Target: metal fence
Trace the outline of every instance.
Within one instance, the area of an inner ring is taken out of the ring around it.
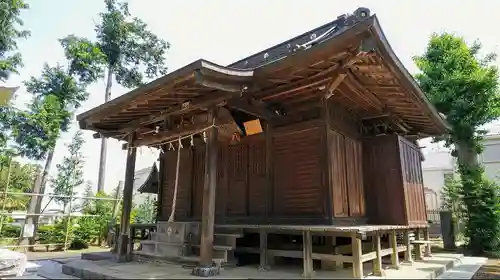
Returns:
[[[69,200],[67,209],[63,209],[63,213],[25,213],[23,227],[20,228],[20,235],[16,238],[1,238],[6,241],[10,239],[13,241],[17,240],[17,245],[0,245],[0,248],[10,248],[8,249],[23,248],[26,250],[30,247],[45,246],[45,247],[52,246],[61,247],[66,251],[71,242],[68,238],[69,234],[70,226],[72,226],[71,221],[73,217],[95,217],[100,215],[78,214],[72,212],[73,201],[76,199],[81,199],[85,201],[92,200],[96,200],[115,201],[117,204],[121,199],[119,196],[119,188],[114,198],[108,197],[91,197],[74,195],[73,187],[70,192],[71,195],[59,195],[52,193],[41,194],[37,193],[29,193],[9,192],[9,174],[7,177],[7,184],[1,196],[2,205],[0,215],[0,236],[2,236],[2,232],[4,229],[4,225],[13,224],[5,222],[5,217],[12,217],[24,214],[6,212],[5,210],[9,195],[14,196],[28,196],[32,199],[35,199],[39,197],[50,197],[49,203],[55,198],[66,198]],[[42,216],[62,217],[67,219],[65,227],[65,238],[64,243],[44,244],[37,244],[33,242],[35,244],[21,244],[21,241],[27,238],[38,235],[34,230],[35,229],[27,228],[27,222],[30,217],[40,217]]]
[[[440,223],[440,210],[438,209],[427,209],[427,217],[428,221],[432,222],[433,223]]]

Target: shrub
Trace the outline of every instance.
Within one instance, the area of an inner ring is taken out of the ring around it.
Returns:
[[[10,225],[3,225],[1,235],[0,233],[0,237],[5,238],[17,238],[19,237],[21,232],[21,228],[20,226]]]

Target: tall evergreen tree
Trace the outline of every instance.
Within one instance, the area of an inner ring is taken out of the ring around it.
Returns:
[[[56,177],[53,181],[54,194],[58,195],[71,196],[76,194],[76,189],[84,183],[83,174],[83,170],[85,161],[81,149],[84,143],[82,131],[78,130],[74,135],[71,143],[67,145],[69,154],[63,158],[62,163],[56,165],[58,172]],[[61,198],[55,197],[55,201],[62,204],[64,211],[68,210],[67,206],[71,199],[65,197]],[[70,212],[73,209],[69,209]]]
[[[100,23],[96,25],[95,29],[97,40],[93,41],[88,39],[70,35],[60,40],[65,52],[66,57],[70,62],[70,72],[78,75],[82,81],[91,83],[106,76],[105,102],[110,101],[113,78],[124,87],[131,88],[139,86],[147,79],[151,79],[166,73],[164,56],[170,45],[148,30],[146,23],[130,14],[127,3],[114,0],[105,0],[105,12],[100,13]],[[106,139],[102,137],[97,187],[99,192],[104,190],[107,146]]]

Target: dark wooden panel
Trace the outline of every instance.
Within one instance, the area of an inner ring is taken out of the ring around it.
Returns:
[[[423,183],[421,162],[420,157],[420,152],[418,147],[401,137],[400,138],[399,144],[400,148],[400,155],[403,177],[407,217],[408,223],[412,224],[419,223],[423,223],[427,222],[427,216],[425,204],[425,195]]]
[[[192,208],[191,216],[194,218],[199,219],[201,218],[203,198],[204,175],[205,167],[205,146],[197,146],[193,152],[193,181],[191,187],[192,192],[191,199],[191,210]]]
[[[282,216],[307,216],[324,215],[326,211],[325,207],[324,190],[322,183],[322,172],[320,161],[321,154],[324,150],[321,144],[321,135],[318,128],[313,128],[299,132],[286,134],[283,133],[274,137],[273,141],[274,153],[274,203],[275,215]]]
[[[247,214],[247,200],[248,164],[248,146],[244,143],[228,146],[228,186],[227,216],[243,216]]]
[[[219,153],[217,173],[218,173],[216,195],[216,217],[226,217],[226,208],[228,196],[227,197],[228,191],[228,175],[227,162],[228,148],[221,143],[219,143]]]
[[[364,188],[366,204],[366,214],[369,222],[375,224],[391,224],[402,225],[407,224],[405,199],[401,169],[398,140],[397,136],[377,136],[379,137],[365,138],[363,141],[363,160]]]
[[[329,117],[331,124],[331,128],[343,134],[355,139],[361,139],[361,124],[357,119],[351,112],[341,105],[334,101],[330,100],[328,105],[329,111],[330,116]]]
[[[331,160],[332,180],[331,184],[332,188],[333,210],[333,215],[336,217],[345,217],[349,215],[348,199],[347,190],[346,168],[345,161],[345,140],[343,135],[335,131],[329,131],[330,135],[331,143]]]
[[[349,207],[349,216],[354,217],[359,217],[364,215],[364,195],[363,184],[362,161],[362,148],[360,142],[346,136],[345,139],[345,155],[347,175],[347,183]]]
[[[259,138],[255,139],[251,139],[254,141],[249,141],[248,147],[249,159],[248,165],[249,171],[248,186],[249,190],[248,194],[249,210],[249,216],[257,216],[264,217],[266,213],[266,197],[267,193],[266,182],[266,160],[265,142],[264,138]]]
[[[177,157],[177,151],[169,151],[165,153],[166,169],[166,176],[162,193],[163,197],[162,208],[162,219],[167,220],[170,216],[174,199],[176,204],[174,220],[189,217],[191,214],[191,187],[193,178],[192,161],[193,152],[188,148],[181,149],[179,165],[180,169],[178,181],[177,196],[174,197],[175,184]]]

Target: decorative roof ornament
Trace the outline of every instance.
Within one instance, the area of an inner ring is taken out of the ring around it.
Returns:
[[[364,7],[360,7],[351,14],[345,14],[340,16],[335,20],[320,27],[298,36],[285,42],[258,53],[244,60],[229,65],[229,67],[244,69],[251,69],[256,68],[280,59],[294,52],[307,49],[317,44],[319,44],[333,37],[338,35],[356,24],[367,19],[372,15],[369,9]]]

